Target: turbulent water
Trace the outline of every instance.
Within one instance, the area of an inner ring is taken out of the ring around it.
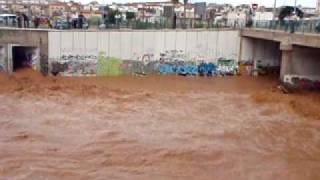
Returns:
[[[268,87],[251,78],[249,83],[240,83],[245,79],[212,79],[198,80],[181,78],[153,77],[118,78],[97,80],[49,79],[29,79],[25,77],[1,80],[7,86],[0,89],[0,179],[135,179],[139,180],[160,179],[193,179],[197,180],[226,179],[254,180],[285,179],[295,180],[308,179],[320,179],[320,124],[319,120],[296,113],[285,103],[258,103],[252,99],[252,93]]]

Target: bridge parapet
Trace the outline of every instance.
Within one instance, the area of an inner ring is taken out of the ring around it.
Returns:
[[[246,29],[242,29],[240,33],[242,37],[246,37],[258,39],[267,40],[278,42],[283,42],[288,43],[288,42],[293,45],[305,46],[307,47],[320,48],[320,34],[293,33],[283,32],[285,31],[274,30],[258,29],[244,28]]]

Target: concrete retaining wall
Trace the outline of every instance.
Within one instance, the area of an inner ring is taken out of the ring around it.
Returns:
[[[63,31],[49,32],[49,58],[50,64],[57,63],[63,63],[68,66],[68,60],[72,64],[70,67],[63,67],[63,69],[68,69],[70,74],[86,72],[83,74],[94,74],[93,69],[97,69],[99,65],[98,61],[98,57],[102,54],[104,58],[114,58],[123,61],[130,61],[141,62],[145,65],[150,62],[160,61],[162,59],[174,61],[178,60],[199,63],[203,61],[208,62],[216,62],[219,57],[238,60],[240,39],[238,31],[228,30],[157,30],[139,31],[131,30],[125,31],[121,30],[119,31],[109,31],[87,32],[77,31],[69,32]],[[86,69],[84,70],[82,65],[73,63],[74,62],[79,62],[79,58],[85,65]]]
[[[238,59],[239,46],[240,40],[238,31],[223,30],[219,31],[188,30],[184,31],[180,30],[181,31],[159,31],[155,30],[151,31],[133,31],[128,31],[93,32],[49,32],[49,59],[55,59],[60,58],[64,55],[98,55],[99,52],[105,52],[108,57],[118,58],[124,60],[141,60],[142,57],[147,54],[152,54],[154,59],[160,59],[160,53],[167,51],[177,50],[182,51],[192,60],[200,60],[215,61],[217,58],[222,57]]]

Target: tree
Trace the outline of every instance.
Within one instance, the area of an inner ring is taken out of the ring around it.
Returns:
[[[178,4],[179,2],[179,0],[172,0],[170,1],[174,4]]]
[[[285,6],[281,8],[279,15],[279,19],[282,20],[286,17],[291,15],[295,12],[298,17],[303,18],[304,14],[302,10],[296,7],[290,6]]]
[[[186,29],[187,23],[187,19],[186,21],[187,17],[186,12],[186,7],[188,3],[188,0],[184,0],[184,25]]]
[[[88,21],[91,22],[89,24],[93,26],[98,26],[100,22],[100,17],[96,16],[91,16],[93,17],[90,17]]]
[[[126,12],[126,18],[127,20],[131,20],[135,18],[135,13],[133,12]]]
[[[115,24],[116,23],[115,16],[121,13],[117,10],[109,9],[108,13],[108,17],[109,21],[111,24]]]

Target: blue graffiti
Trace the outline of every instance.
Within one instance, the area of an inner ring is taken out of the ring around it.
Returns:
[[[166,75],[167,74],[175,74],[185,76],[189,75],[194,76],[198,74],[201,76],[211,76],[216,75],[218,74],[216,65],[212,63],[202,63],[199,65],[198,66],[194,64],[190,63],[164,63],[166,64],[162,64],[159,66],[159,70],[160,74]]]
[[[159,69],[160,74],[164,74],[162,75],[169,74],[176,74],[185,76],[188,75],[197,75],[198,71],[198,70],[197,66],[194,63],[190,62],[176,61],[174,62],[168,62],[160,64]]]
[[[159,66],[159,70],[160,74],[166,75],[167,74],[171,74],[175,73],[175,66],[173,66],[170,64],[162,64]]]
[[[198,66],[192,65],[182,65],[178,66],[176,73],[179,75],[185,75],[183,76],[189,75],[193,75],[191,76],[197,75],[198,72],[197,67]]]
[[[206,76],[204,75],[210,76],[217,75],[218,71],[217,73],[217,66],[215,64],[211,63],[201,63],[198,67],[198,72],[200,76]]]

